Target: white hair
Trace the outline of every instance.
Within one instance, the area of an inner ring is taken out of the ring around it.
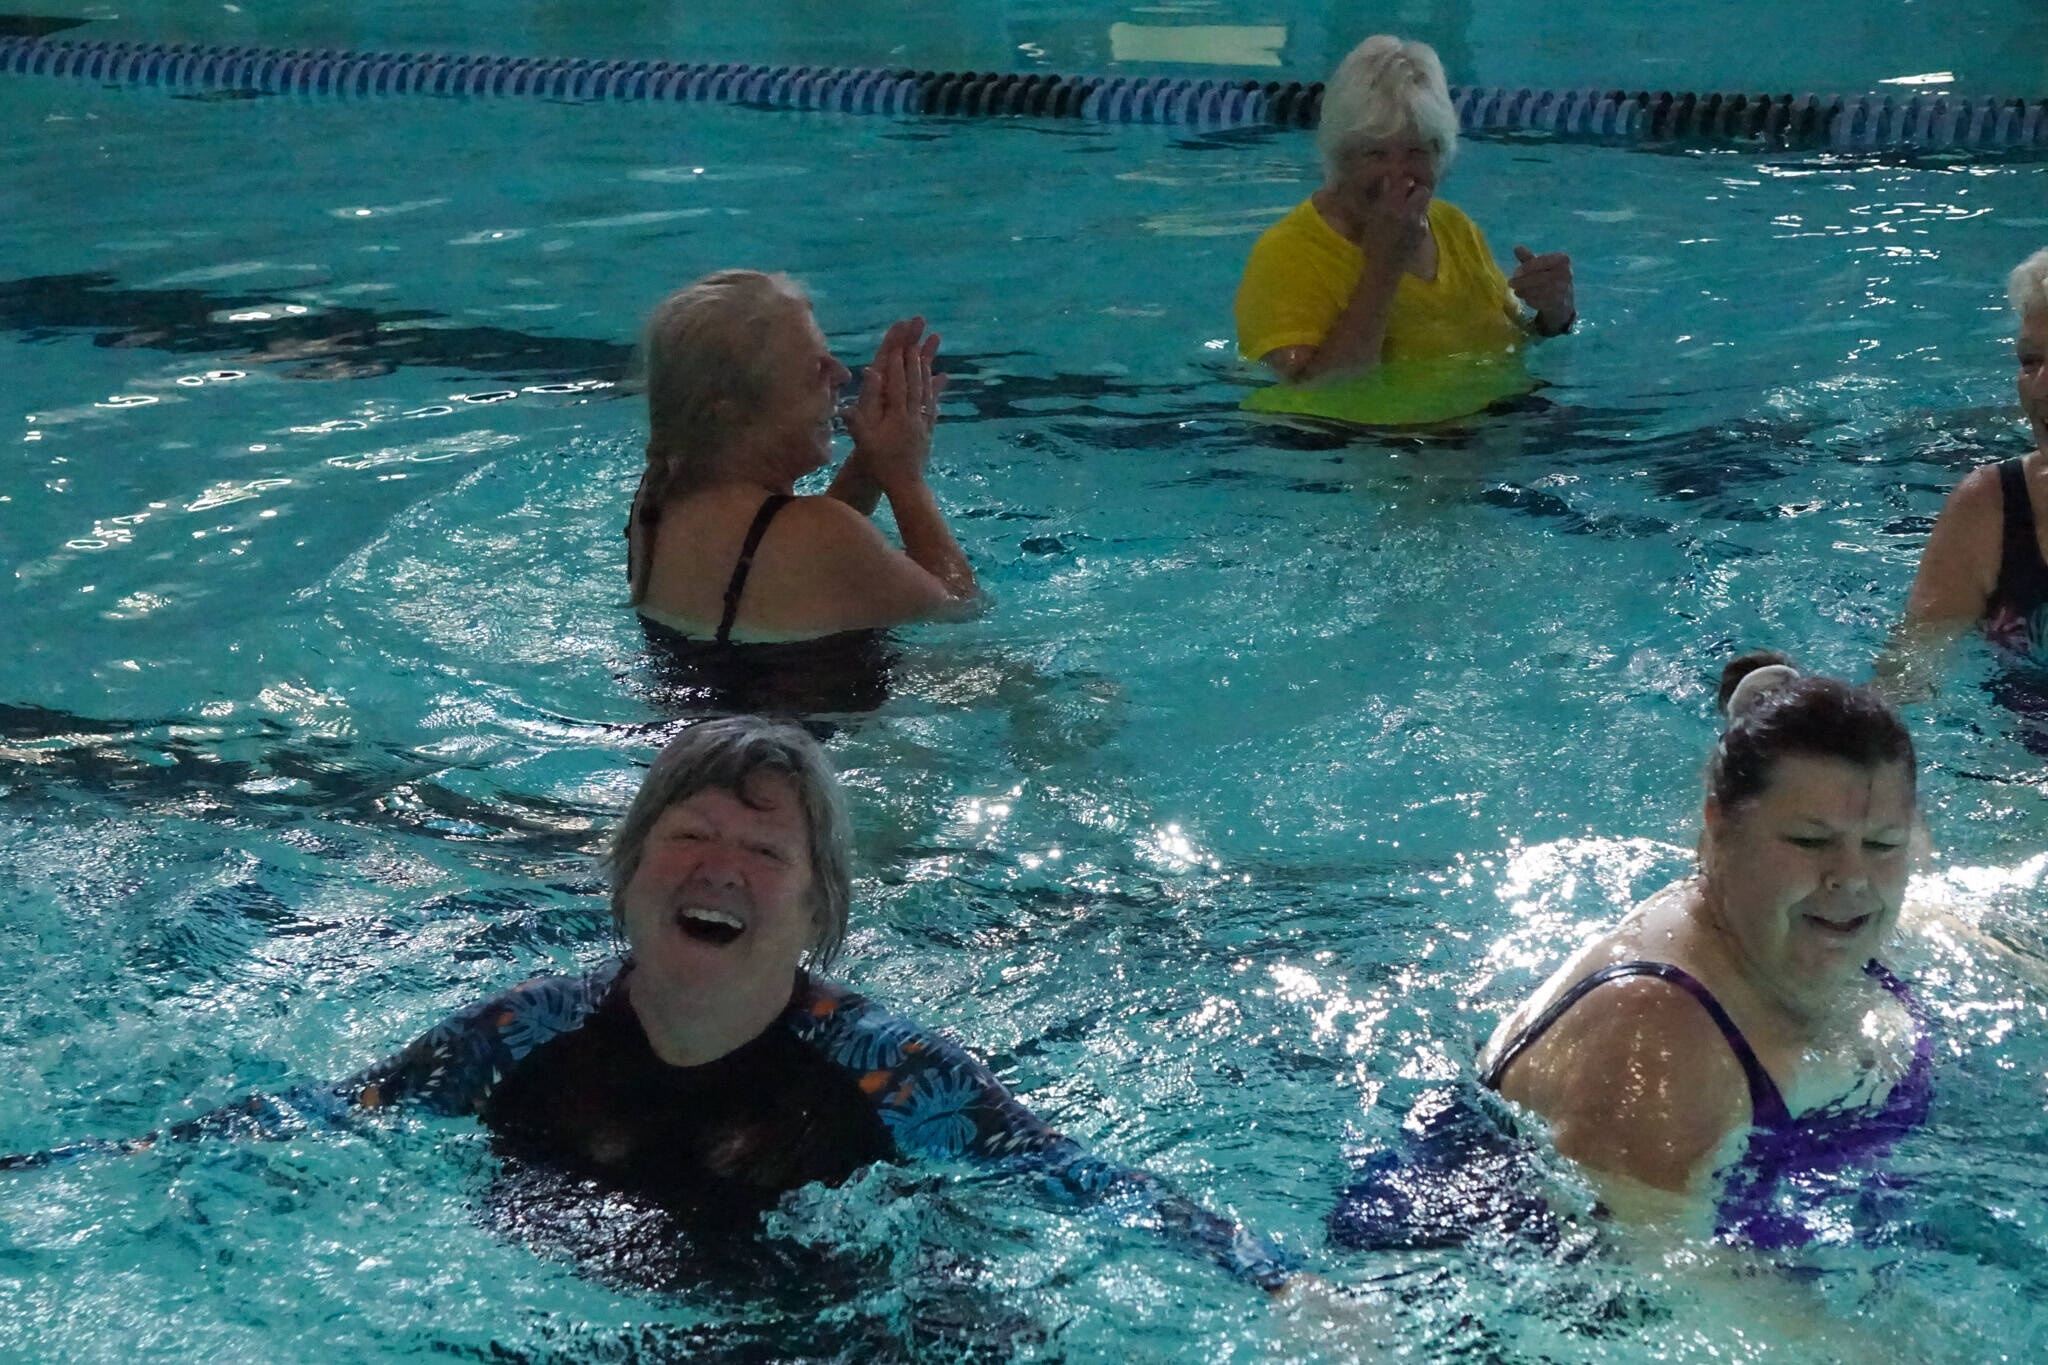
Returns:
[[[2030,256],[2011,272],[2008,283],[2009,298],[2015,311],[2023,319],[2038,312],[2048,314],[2048,247]]]
[[[775,371],[775,345],[780,339],[767,324],[792,306],[808,308],[808,298],[800,286],[786,274],[727,269],[710,274],[668,296],[654,309],[645,329],[642,346],[651,432],[649,462],[663,459],[686,466],[718,455],[732,428],[757,420]]]
[[[1429,45],[1378,34],[1363,41],[1345,57],[1327,82],[1321,107],[1318,143],[1327,170],[1333,174],[1346,153],[1356,148],[1385,141],[1411,130],[1432,146],[1437,171],[1447,168],[1457,151],[1458,121],[1440,60]]]

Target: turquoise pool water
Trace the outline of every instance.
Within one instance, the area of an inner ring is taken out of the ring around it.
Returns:
[[[895,699],[832,741],[854,796],[862,870],[847,978],[967,1041],[1054,1122],[1279,1236],[1332,1281],[1372,1285],[1415,1359],[1825,1359],[1829,1350],[1966,1361],[2039,1355],[2048,1182],[2042,1175],[2048,783],[1973,652],[1915,720],[1935,851],[1921,889],[1941,910],[1898,949],[1946,1029],[1936,1121],[1901,1155],[1920,1215],[1870,1247],[1823,1248],[1813,1338],[1790,1338],[1769,1294],[1608,1251],[1590,1222],[1556,1255],[1508,1245],[1380,1258],[1333,1254],[1320,1229],[1349,1148],[1381,1141],[1590,926],[1686,867],[1718,663],[1757,643],[1860,676],[1898,607],[1940,496],[1971,463],[2018,449],[2002,274],[2048,238],[2043,164],[1468,144],[1445,189],[1492,237],[1575,254],[1584,327],[1534,355],[1548,405],[1439,433],[1349,437],[1254,423],[1234,410],[1253,380],[1230,357],[1228,298],[1252,235],[1313,186],[1303,135],[863,119],[706,108],[186,100],[19,80],[0,84],[0,259],[5,640],[0,657],[0,1064],[14,1080],[0,1151],[144,1129],[253,1089],[351,1071],[489,989],[611,950],[591,858],[667,721],[641,684],[618,535],[643,428],[614,385],[640,316],[675,283],[736,262],[798,273],[846,359],[913,307],[936,321],[955,380],[934,465],[995,606],[970,626],[909,632]],[[779,1216],[757,1280],[669,1296],[615,1289],[478,1225],[491,1158],[470,1126],[421,1124],[267,1145],[195,1147],[11,1178],[0,1191],[0,1354],[17,1359],[514,1360],[1343,1357],[1208,1266],[995,1181],[894,1171],[799,1197]],[[458,8],[243,9],[106,18],[106,36],[661,55],[856,56],[796,7],[766,9],[755,34],[646,12],[585,28],[543,12],[502,34]],[[2028,93],[2019,9],[1980,3],[1927,30],[1915,4],[1851,24],[1812,84],[1846,89],[1991,53],[1971,91]],[[950,64],[987,66],[1024,41],[1079,70],[1086,35],[1154,13],[1077,5],[978,9]],[[1472,79],[1579,81],[1577,48],[1509,40],[1535,22],[1477,4],[1417,20],[1466,33]],[[1301,4],[1286,23],[1306,76],[1357,27]],[[1638,69],[1708,17],[1703,6],[1615,54]],[[1193,6],[1174,15],[1246,27],[1270,13]]]

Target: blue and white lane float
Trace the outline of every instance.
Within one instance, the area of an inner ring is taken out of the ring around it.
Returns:
[[[0,73],[172,91],[337,97],[517,98],[575,102],[722,103],[761,108],[904,116],[1049,118],[1217,129],[1316,126],[1322,99],[1322,84],[1213,78],[922,71],[899,69],[363,52],[13,37],[0,38]],[[1472,136],[1538,134],[1569,140],[1652,143],[1695,142],[1865,150],[1902,148],[2017,153],[2048,151],[2048,100],[1938,94],[1841,96],[1458,86],[1451,91],[1463,131]]]

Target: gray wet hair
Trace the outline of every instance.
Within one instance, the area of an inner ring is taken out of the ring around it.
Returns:
[[[810,900],[814,928],[805,964],[816,971],[830,968],[844,944],[850,903],[851,831],[840,784],[819,744],[803,729],[754,716],[734,716],[695,723],[671,740],[655,760],[614,833],[604,859],[615,930],[624,931],[624,891],[638,871],[652,827],[667,810],[702,791],[716,789],[744,801],[747,785],[762,773],[783,777],[792,784],[806,820],[811,868]]]
[[[2023,319],[2035,313],[2048,313],[2048,248],[2044,248],[2028,257],[2011,272],[2008,281],[2008,294],[2015,312]]]
[[[1327,173],[1333,177],[1345,156],[1356,149],[1386,141],[1411,129],[1433,147],[1435,165],[1440,174],[1455,157],[1458,140],[1458,120],[1440,59],[1429,45],[1382,34],[1365,39],[1341,61],[1324,90],[1317,139]]]

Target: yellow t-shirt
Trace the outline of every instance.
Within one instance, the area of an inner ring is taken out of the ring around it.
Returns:
[[[1262,235],[1252,250],[1236,298],[1235,311],[1241,353],[1254,361],[1283,346],[1320,345],[1349,301],[1366,265],[1363,251],[1334,230],[1310,200],[1304,201]],[[1505,349],[1521,342],[1520,311],[1477,226],[1461,211],[1441,200],[1432,200],[1426,212],[1439,255],[1436,278],[1431,282],[1403,272],[1394,295],[1381,359],[1390,361]]]

